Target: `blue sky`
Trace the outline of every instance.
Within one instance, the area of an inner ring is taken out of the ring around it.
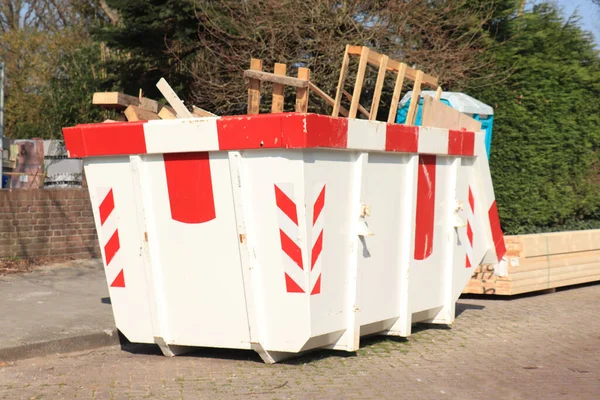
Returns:
[[[575,11],[583,18],[580,23],[583,28],[593,33],[597,44],[597,47],[600,48],[600,6],[593,4],[591,0],[554,0],[563,10],[563,14],[568,17]],[[536,3],[534,1],[528,2],[528,4]]]

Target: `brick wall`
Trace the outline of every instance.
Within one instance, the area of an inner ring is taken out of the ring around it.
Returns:
[[[92,210],[87,189],[17,190],[9,190],[1,189],[0,194],[0,258],[16,257],[21,258],[46,257],[65,257],[84,258],[101,257],[94,223]]]

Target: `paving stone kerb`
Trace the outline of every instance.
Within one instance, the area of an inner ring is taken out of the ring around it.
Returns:
[[[30,273],[0,276],[0,362],[53,353],[93,348],[119,343],[115,328],[103,266],[101,260],[83,260],[39,268]]]
[[[321,351],[280,364],[266,365],[252,352],[217,350],[202,350],[189,355],[172,358],[163,357],[159,352],[130,353],[115,346],[86,352],[26,360],[0,366],[0,399],[61,399],[65,398],[106,399],[209,399],[230,398],[285,399],[540,399],[598,399],[600,392],[600,317],[600,285],[595,284],[543,295],[532,295],[510,299],[463,298],[458,302],[456,322],[452,330],[421,325],[409,339],[375,337],[363,341],[363,346],[357,354],[350,356],[335,352]]]

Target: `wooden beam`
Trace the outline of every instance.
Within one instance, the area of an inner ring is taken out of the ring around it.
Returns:
[[[297,88],[296,100],[296,104],[295,111],[301,113],[308,113],[308,108],[309,88],[308,86],[305,88]],[[304,68],[300,67],[298,70],[298,79],[305,80],[308,82],[310,81],[310,71],[308,68]]]
[[[335,105],[335,100],[328,95],[323,91],[311,82],[309,80],[309,88],[317,95],[325,101],[328,105],[333,106]],[[348,116],[348,110],[340,106],[339,109],[339,114],[346,117]]]
[[[395,85],[391,102],[390,109],[388,117],[388,123],[394,123],[396,119],[398,106],[400,98],[402,88],[405,76],[407,65],[403,63],[401,63],[399,70],[397,74]]]
[[[267,82],[276,83],[288,86],[297,87],[301,87],[303,88],[308,87],[308,81],[292,77],[275,75],[276,74],[266,72],[251,70],[244,70],[244,77],[247,78]]]
[[[260,107],[260,93],[261,81],[258,79],[250,79],[248,90],[248,99],[247,114],[249,115],[258,114]],[[262,71],[262,60],[251,58],[250,69],[256,71]]]
[[[439,86],[436,91],[435,97],[436,98],[434,99],[439,101],[441,99],[442,91],[443,93],[441,86]]]
[[[351,104],[349,112],[349,118],[356,118],[356,114],[358,109],[360,96],[365,75],[366,67],[370,51],[368,47],[362,47],[361,54],[359,62],[356,81],[353,93],[352,98]]]
[[[337,118],[341,109],[341,98],[344,87],[345,82],[347,75],[349,63],[349,50],[351,46],[347,45],[345,51],[344,55],[337,88],[335,100],[334,100],[332,116]]]
[[[167,82],[164,78],[161,78],[156,86],[161,92],[167,101],[175,111],[178,118],[189,118],[193,117],[190,111],[186,108],[184,104]]]
[[[384,82],[385,76],[387,70],[388,56],[383,55],[381,60],[374,92],[370,111],[369,120],[377,120],[377,114]]]
[[[208,111],[193,105],[192,108],[192,115],[196,117],[213,117],[218,116]]]
[[[273,86],[272,102],[272,106],[271,113],[282,113],[284,109],[284,85],[280,83],[274,83]],[[279,63],[275,63],[274,68],[274,74],[280,76],[286,76],[286,65]]]
[[[93,94],[92,104],[102,106],[103,108],[112,109],[123,110],[132,105],[137,106],[152,112],[158,112],[159,107],[159,103],[154,100],[141,97],[141,102],[139,97],[132,96],[117,92],[97,92]]]
[[[159,111],[158,116],[160,119],[175,119],[177,118],[175,113],[170,110],[166,107],[164,107]]]
[[[160,118],[156,113],[149,111],[137,106],[131,105],[125,109],[124,113],[128,121],[134,121],[155,120]]]
[[[359,103],[358,107],[358,111],[363,115],[368,118],[369,118],[370,114],[368,110],[361,105]],[[352,98],[353,98],[351,94],[345,90],[343,92],[344,96],[348,99],[348,101],[352,102]]]
[[[412,94],[408,112],[405,124],[408,125],[413,125],[415,119],[416,113],[420,99],[421,89],[421,83],[423,75],[423,71],[418,71],[415,82],[413,86]]]

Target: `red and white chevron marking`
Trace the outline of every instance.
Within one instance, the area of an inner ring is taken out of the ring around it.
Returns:
[[[311,266],[310,279],[311,295],[320,294],[321,288],[322,265],[321,256],[323,245],[324,221],[324,211],[325,203],[326,185],[322,184],[317,186],[317,191],[318,195],[313,204],[313,210],[312,233],[313,240],[311,254]]]
[[[305,276],[301,244],[299,240],[300,236],[300,231],[298,223],[298,213],[296,204],[292,199],[294,198],[293,185],[284,183],[274,185],[275,195],[275,199],[278,210],[279,233],[283,255],[283,260],[286,289],[287,293],[305,293]]]
[[[475,217],[474,215],[475,207],[475,201],[473,193],[471,186],[469,186],[468,199],[468,203],[466,207],[467,225],[467,231],[466,254],[466,268],[472,268],[473,247],[474,238],[473,240],[472,220],[473,222]]]
[[[111,271],[115,270],[114,265],[114,261],[120,249],[120,245],[118,225],[118,220],[115,211],[115,204],[113,190],[111,187],[110,189],[98,189],[99,194],[99,198],[103,199],[100,204],[98,209],[100,221],[100,233],[99,238],[102,244],[108,276]],[[125,287],[124,270],[121,268],[109,287]]]

